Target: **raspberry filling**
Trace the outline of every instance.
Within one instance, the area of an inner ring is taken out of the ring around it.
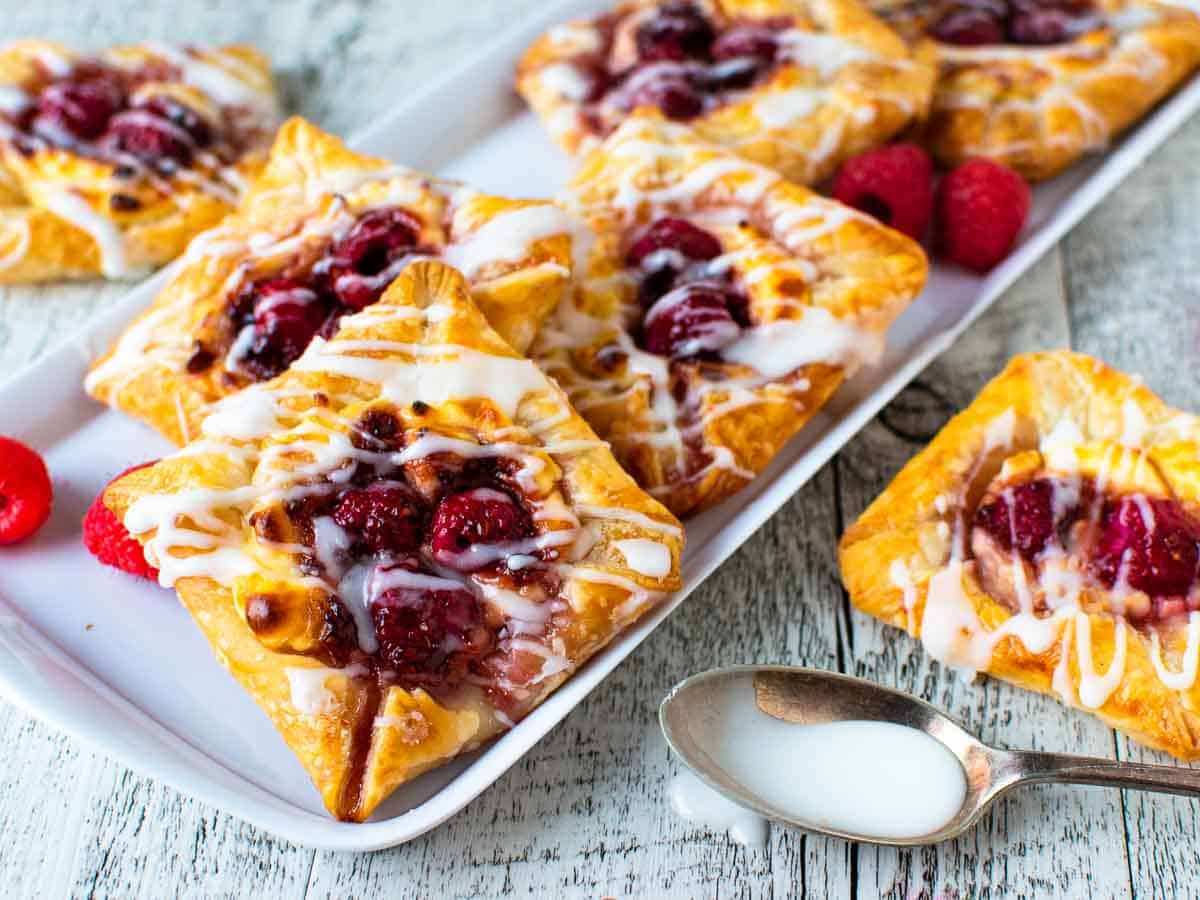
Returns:
[[[482,674],[487,658],[509,634],[506,616],[485,600],[491,590],[519,596],[522,604],[551,604],[558,596],[559,580],[550,565],[573,532],[550,532],[551,539],[539,541],[532,514],[516,481],[515,461],[501,456],[465,459],[444,451],[414,461],[404,458],[399,422],[389,409],[374,409],[356,424],[356,464],[308,487],[303,499],[285,505],[288,528],[308,550],[300,562],[305,574],[323,580],[337,599],[318,654],[337,665],[359,662],[386,677],[436,690]],[[255,524],[260,536],[281,542],[285,530],[265,520]],[[271,619],[260,613],[250,624]]]
[[[1040,576],[1051,558],[1066,559],[1084,586],[1112,593],[1121,612],[1133,621],[1157,621],[1200,607],[1200,521],[1173,499],[1149,497],[1143,494],[1097,496],[1095,485],[1089,482],[1073,483],[1064,479],[1037,478],[1007,486],[984,501],[975,514],[976,538],[971,542],[985,580],[999,597],[1012,592],[997,581],[1006,568],[991,558],[996,547],[1005,555],[1015,555]],[[977,537],[981,531],[990,540],[981,542]]]
[[[768,77],[782,56],[780,34],[793,24],[787,17],[729,23],[725,28],[712,21],[695,3],[675,0],[662,4],[637,24],[633,36],[633,62],[614,67],[611,52],[618,23],[609,20],[599,23],[608,45],[597,55],[578,59],[575,66],[588,77],[589,91],[585,101],[592,107],[584,116],[593,123],[601,121],[597,106],[613,106],[624,112],[643,106],[655,107],[670,119],[690,120],[721,104],[727,92],[747,89]]]
[[[186,367],[189,374],[202,374],[210,369],[224,356],[229,377],[243,376],[255,381],[267,380],[281,373],[300,356],[316,336],[331,337],[342,316],[358,311],[377,301],[388,285],[414,257],[434,255],[435,251],[419,246],[420,219],[399,207],[383,207],[365,212],[342,234],[328,243],[314,262],[303,266],[298,260],[288,274],[246,282],[222,312],[218,322],[205,324],[206,336],[198,339]]]
[[[1090,0],[958,0],[949,4],[931,26],[931,34],[940,41],[961,46],[974,46],[1004,44],[1041,46],[1065,43],[1100,25],[1101,19]]]
[[[37,83],[23,93],[23,101],[2,116],[10,138],[22,152],[31,153],[44,148],[60,148],[118,165],[118,175],[144,167],[166,174],[191,165],[200,151],[210,152],[223,164],[236,158],[238,148],[231,129],[208,120],[181,101],[165,95],[138,96],[138,88],[148,83],[179,78],[177,71],[158,65],[126,70],[89,59],[75,64],[65,76],[44,69]]]
[[[738,339],[744,326],[748,325],[748,301],[733,284],[729,270],[713,263],[722,253],[721,243],[714,235],[681,218],[665,217],[656,220],[635,236],[626,255],[626,264],[636,271],[639,281],[639,298],[644,311],[639,336],[641,345],[651,353],[676,359],[719,359],[719,352]]]

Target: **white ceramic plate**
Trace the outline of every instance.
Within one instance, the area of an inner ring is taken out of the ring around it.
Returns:
[[[560,720],[910,380],[957,337],[993,300],[1200,105],[1200,80],[1176,95],[1115,149],[1036,189],[1030,229],[1021,247],[985,279],[935,267],[928,288],[893,327],[885,360],[848,383],[756,482],[732,499],[689,523],[683,590],[596,656],[532,714],[489,747],[420,778],[394,794],[367,824],[345,824],[330,819],[302,768],[262,713],[217,662],[185,611],[163,590],[103,568],[91,561],[81,544],[79,523],[92,499],[116,472],[171,449],[147,429],[90,401],[80,387],[87,364],[153,296],[167,274],[149,280],[67,342],[0,387],[0,433],[19,437],[44,453],[58,492],[53,517],[35,539],[17,548],[0,548],[0,690],[30,712],[132,767],[292,841],[339,850],[368,850],[402,843],[445,821],[490,785]],[[419,97],[352,140],[354,146],[414,166],[466,179],[485,189],[514,196],[551,196],[563,186],[572,168],[510,91],[511,73],[522,48],[549,24],[602,7],[594,0],[555,3]]]

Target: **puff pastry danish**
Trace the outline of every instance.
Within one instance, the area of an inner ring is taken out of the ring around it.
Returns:
[[[925,112],[932,87],[932,54],[910,52],[898,37],[854,0],[636,0],[622,4],[600,19],[555,26],[528,50],[518,69],[517,88],[568,153],[589,149],[631,114],[648,111],[690,124],[705,140],[733,148],[742,156],[776,168],[793,181],[812,184],[831,174],[843,159],[883,142]]]
[[[125,278],[137,276],[180,255],[192,236],[217,222],[236,205],[247,178],[260,167],[279,119],[269,64],[257,51],[244,45],[208,49],[150,44],[110,49],[95,56],[81,56],[55,44],[27,39],[0,49],[0,284],[94,277]]]
[[[499,338],[473,304],[461,274],[439,262],[419,262],[394,282],[379,303],[345,319],[335,338],[315,340],[285,375],[227,398],[204,423],[203,439],[153,467],[131,473],[109,489],[105,501],[143,543],[166,585],[174,585],[221,660],[262,707],[307,769],[331,812],[343,819],[364,820],[396,786],[486,740],[521,719],[583,662],[677,585],[682,527],[661,505],[641,491],[548,378]]]
[[[563,302],[536,338],[530,354],[553,376],[638,482],[680,516],[709,507],[747,484],[857,366],[881,352],[885,329],[923,287],[928,265],[919,245],[867,216],[786,181],[775,172],[702,142],[687,127],[650,119],[630,119],[586,160],[563,202],[596,232],[586,273],[573,297]]]
[[[899,475],[842,538],[840,553],[843,577],[855,606],[920,638],[934,659],[969,672],[984,672],[1088,710],[1138,740],[1186,759],[1200,758],[1199,684],[1200,630],[1200,418],[1170,408],[1138,382],[1089,357],[1064,351],[1017,356]]]
[[[926,144],[937,159],[948,167],[974,156],[988,157],[1011,166],[1032,182],[1053,176],[1088,152],[1099,150],[1169,93],[1200,64],[1200,20],[1192,11],[1151,0],[985,0],[869,0],[871,7],[918,45],[933,43],[940,71],[925,132]]]
[[[94,366],[85,384],[92,396],[151,424],[178,445],[187,441],[215,401],[248,385],[280,374],[318,334],[328,338],[344,315],[375,301],[394,277],[415,259],[439,256],[460,268],[471,281],[475,299],[491,323],[518,350],[524,350],[571,280],[574,221],[549,202],[509,200],[478,193],[459,183],[443,181],[349,150],[340,140],[297,118],[281,127],[266,167],[249,189],[238,211],[193,242],[176,277]]]

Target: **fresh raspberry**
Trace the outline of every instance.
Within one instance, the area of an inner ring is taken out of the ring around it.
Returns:
[[[491,488],[480,487],[451,495],[442,500],[434,515],[430,531],[432,556],[439,563],[462,572],[473,572],[499,561],[494,546],[519,540],[532,534],[531,524],[525,510],[505,492]]]
[[[961,164],[942,180],[937,196],[938,242],[942,255],[949,260],[981,273],[989,271],[1008,255],[1028,216],[1031,200],[1030,188],[1016,172],[1000,164],[986,159],[974,159]]]
[[[406,552],[415,550],[420,544],[423,514],[420,502],[413,492],[403,484],[390,482],[376,482],[361,490],[351,490],[341,496],[332,515],[335,522],[355,536],[372,552]]]
[[[1110,588],[1123,576],[1128,585],[1153,597],[1182,596],[1188,593],[1196,579],[1200,556],[1200,526],[1174,500],[1130,496],[1106,501],[1101,513],[1100,534],[1091,562],[1093,573]]]
[[[101,491],[88,511],[83,521],[83,541],[87,550],[101,563],[133,575],[157,582],[159,572],[146,561],[142,545],[128,532],[121,521],[102,501],[105,491]],[[149,462],[128,469],[110,481],[110,485],[131,472],[155,464]]]
[[[15,544],[34,534],[49,518],[54,490],[45,464],[37,453],[15,439],[0,437],[0,545]]]
[[[832,193],[837,200],[862,211],[917,240],[923,237],[929,225],[933,208],[933,165],[926,152],[914,144],[902,143],[882,147],[852,158],[843,165],[835,180]]]

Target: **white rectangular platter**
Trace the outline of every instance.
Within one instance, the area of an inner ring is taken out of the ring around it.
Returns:
[[[292,841],[331,849],[368,850],[402,843],[440,824],[487,788],[578,703],[910,380],[957,337],[1006,288],[1200,105],[1200,79],[1186,87],[1111,151],[1038,188],[1029,228],[1019,249],[985,279],[935,266],[928,288],[893,327],[884,361],[850,381],[754,484],[724,504],[689,522],[683,589],[590,661],[542,706],[491,746],[412,782],[389,799],[368,824],[347,824],[330,820],[303,770],[257,707],[216,662],[201,634],[168,592],[97,566],[81,547],[79,523],[87,507],[109,478],[127,466],[160,456],[171,448],[145,428],[90,401],[80,387],[87,364],[153,296],[168,272],[141,285],[79,334],[0,387],[0,434],[16,436],[43,452],[54,478],[57,498],[51,522],[30,543],[0,550],[0,691],[27,710],[132,767]],[[511,72],[521,51],[536,34],[554,22],[601,9],[596,0],[556,2],[484,51],[470,63],[352,140],[358,148],[513,196],[552,196],[565,184],[573,166],[548,140],[510,91]]]

